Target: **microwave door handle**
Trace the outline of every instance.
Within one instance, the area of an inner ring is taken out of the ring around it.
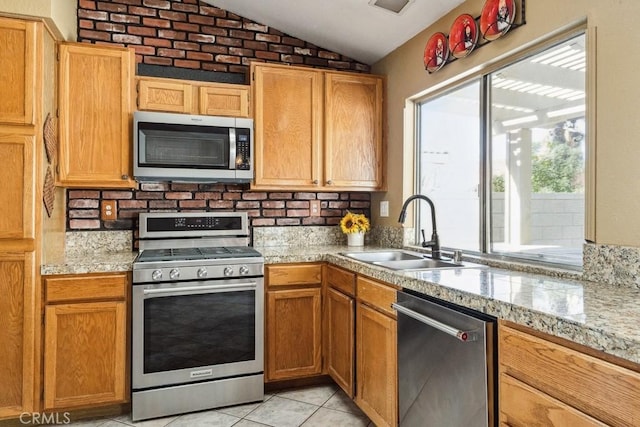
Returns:
[[[236,169],[236,129],[234,128],[229,128],[229,169]]]

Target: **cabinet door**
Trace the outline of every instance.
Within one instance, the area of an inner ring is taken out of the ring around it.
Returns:
[[[96,302],[49,305],[45,307],[44,403],[45,409],[66,408],[105,403],[121,403],[126,401],[125,363],[126,359],[126,307],[124,301],[110,301],[106,302]]]
[[[255,155],[256,153],[254,187],[273,189],[286,188],[313,189],[321,185],[320,176],[322,133],[322,73],[316,70],[262,65],[255,65],[252,71],[254,82]]]
[[[225,116],[238,117],[249,117],[249,86],[231,85],[224,86],[220,85],[215,86],[203,86],[199,88],[199,113],[203,115]]]
[[[0,134],[0,158],[6,161],[0,169],[0,181],[4,189],[0,192],[0,239],[34,239],[34,225],[35,212],[34,203],[36,190],[35,185],[34,155],[35,137],[15,134]]]
[[[570,348],[529,333],[506,326],[501,323],[498,336],[500,372],[508,375],[578,410],[610,425],[630,426],[635,425],[640,418],[640,373],[582,352],[579,347]]]
[[[0,252],[0,349],[0,415],[0,419],[8,417],[18,417],[21,413],[33,411],[35,403],[35,395],[34,384],[36,380],[33,364],[35,359],[34,321],[40,315],[33,310],[35,264],[35,257],[33,252],[23,253],[14,253]]]
[[[396,426],[398,417],[397,410],[397,352],[396,348],[397,332],[397,322],[390,317],[377,311],[362,303],[358,303],[356,318],[356,382],[357,386],[355,402],[372,421],[378,426]]]
[[[383,185],[383,174],[382,101],[383,81],[381,77],[342,73],[327,73],[325,79],[325,181],[322,185],[358,189],[381,189]]]
[[[36,88],[36,23],[0,17],[0,82],[0,123],[6,124],[25,125],[34,124],[35,120],[34,106],[35,100],[34,95]]]
[[[507,375],[500,374],[500,421],[501,425],[517,427],[552,426],[591,427],[596,426],[603,427],[607,425],[555,399],[538,390]]]
[[[327,315],[326,330],[327,343],[325,347],[328,373],[350,398],[355,394],[353,388],[354,380],[354,360],[355,306],[354,299],[332,288],[328,288],[326,298],[326,311]]]
[[[128,48],[97,46],[84,43],[66,43],[59,46],[59,116],[60,121],[59,184],[70,187],[109,188],[134,187],[134,183],[131,179],[131,119],[133,94],[132,89],[133,67],[135,62],[134,51]]]
[[[282,290],[267,292],[267,317],[266,321],[267,339],[266,347],[267,355],[266,377],[267,381],[289,379],[320,374],[322,369],[321,360],[321,288]]]
[[[138,91],[138,109],[143,110],[158,111],[180,113],[191,113],[193,106],[193,88],[191,84],[180,81],[172,81],[165,79],[160,79],[140,78],[137,85]]]

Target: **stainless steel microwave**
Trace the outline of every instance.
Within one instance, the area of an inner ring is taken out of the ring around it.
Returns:
[[[243,183],[250,182],[253,177],[253,119],[241,118],[136,111],[134,114],[133,161],[134,178],[138,181],[216,182],[228,182]]]

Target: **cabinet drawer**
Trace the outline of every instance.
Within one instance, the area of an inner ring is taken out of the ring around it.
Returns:
[[[391,304],[396,301],[396,289],[389,285],[361,277],[357,277],[357,297],[359,300],[369,304],[381,311],[395,318],[397,313],[391,308]]]
[[[339,268],[332,266],[328,266],[326,270],[326,278],[327,284],[331,287],[336,289],[350,296],[355,296],[355,274]]]
[[[266,266],[266,276],[267,286],[279,286],[302,285],[320,285],[322,276],[322,264],[286,264],[284,265],[270,265]]]
[[[502,425],[513,426],[564,426],[579,427],[604,426],[606,425],[577,410],[503,373],[500,377],[500,421]]]
[[[65,276],[57,277],[53,276],[44,278],[45,288],[45,297],[47,303],[80,300],[125,299],[127,288],[127,274],[114,274],[106,275],[92,275]]]
[[[499,338],[501,371],[543,392],[556,399],[608,424],[627,426],[636,425],[640,419],[640,381],[640,374],[631,370],[569,348],[503,325],[500,330]]]

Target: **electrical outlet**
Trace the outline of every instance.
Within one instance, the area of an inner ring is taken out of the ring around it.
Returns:
[[[380,217],[388,217],[389,215],[389,202],[387,201],[381,201],[380,204]]]
[[[117,219],[117,207],[116,200],[103,200],[101,203],[101,220],[106,221],[111,221]]]
[[[310,216],[320,216],[321,205],[321,201],[319,200],[310,200]]]

